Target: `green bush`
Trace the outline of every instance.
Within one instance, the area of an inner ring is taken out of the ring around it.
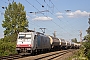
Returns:
[[[84,54],[88,57],[86,58],[90,59],[90,35],[87,35],[86,38],[86,42],[83,43],[84,47],[85,45],[85,49]]]
[[[15,54],[16,53],[15,48],[16,44],[13,42],[5,42],[1,44],[0,47],[0,56],[3,56],[11,54]]]
[[[16,37],[18,36],[15,35],[11,35],[13,36],[5,36],[4,38],[0,39],[0,56],[8,56],[10,54],[16,54],[16,49],[15,51],[16,47]]]

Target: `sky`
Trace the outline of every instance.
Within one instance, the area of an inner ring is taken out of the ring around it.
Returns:
[[[26,11],[26,16],[29,22],[29,27],[27,27],[31,30],[34,30],[35,28],[35,31],[42,32],[40,29],[41,28],[46,28],[45,30],[45,34],[49,35],[53,35],[54,31],[56,31],[56,35],[58,38],[62,38],[69,41],[74,38],[75,38],[79,39],[77,40],[80,41],[80,31],[82,31],[82,38],[86,35],[87,35],[86,29],[87,30],[89,26],[88,21],[89,16],[90,12],[90,7],[89,9],[90,3],[89,4],[90,0],[0,0],[0,38],[3,38],[4,36],[3,34],[5,33],[2,31],[6,30],[2,27],[2,22],[4,19],[4,13],[5,9],[2,9],[2,6],[7,7],[9,3],[12,3],[13,1],[17,3],[18,5],[19,1],[25,8],[24,10]],[[34,13],[29,13],[32,12]]]

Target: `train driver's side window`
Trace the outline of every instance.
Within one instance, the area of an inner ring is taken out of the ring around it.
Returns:
[[[34,39],[36,39],[36,35],[35,34]]]

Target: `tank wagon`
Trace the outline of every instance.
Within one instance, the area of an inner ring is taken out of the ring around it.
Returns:
[[[70,42],[70,48],[73,49],[74,49],[74,42]]]
[[[74,49],[78,49],[81,45],[82,44],[74,43]]]
[[[57,38],[52,36],[48,36],[50,40],[51,49],[60,49],[60,40]]]
[[[69,49],[70,47],[71,46],[69,41],[64,41],[66,42],[66,46],[65,49]]]
[[[65,49],[66,45],[66,44],[65,40],[60,38],[59,40],[60,42],[60,49]]]

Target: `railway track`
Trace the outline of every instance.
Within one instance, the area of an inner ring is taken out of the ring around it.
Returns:
[[[41,55],[39,58],[35,58],[35,60],[48,60],[55,59],[56,58],[69,52],[70,51],[63,50],[65,51],[59,51],[51,53],[44,55],[43,54],[41,58]]]
[[[17,54],[13,55],[0,57],[0,60],[57,60],[62,56],[65,54],[67,54],[67,53],[75,51],[75,49],[67,49],[69,50],[64,50],[51,52],[42,54],[39,54],[34,56],[30,56],[30,54],[24,55],[20,54],[20,55]]]
[[[28,57],[29,55],[17,54],[13,54],[15,55],[4,56],[0,57],[0,60],[13,60],[21,58]]]
[[[65,50],[52,52],[47,53],[43,54],[41,54],[33,56],[29,56],[24,58],[16,59],[17,60],[61,60],[59,58],[65,54],[67,54],[67,53],[75,51],[75,49],[68,49],[70,50]]]

